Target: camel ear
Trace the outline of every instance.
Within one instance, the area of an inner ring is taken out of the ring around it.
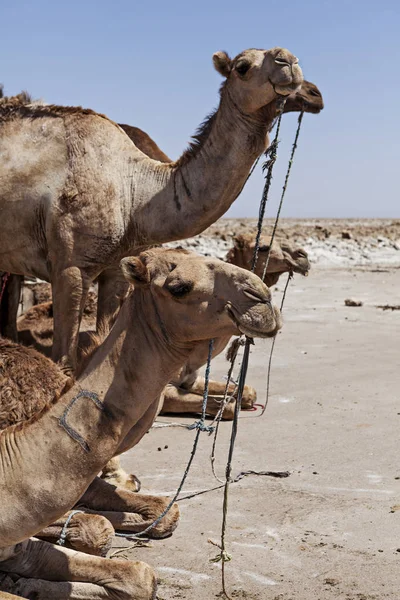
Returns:
[[[232,61],[227,53],[223,51],[217,51],[213,56],[213,63],[215,68],[223,77],[227,78],[231,72],[232,66]]]
[[[139,257],[128,257],[121,260],[120,266],[125,277],[129,282],[137,286],[140,285],[149,285],[150,281],[150,275],[146,265]]]
[[[238,234],[231,239],[233,239],[234,247],[239,249],[243,249],[245,245],[245,239],[243,235],[242,234]]]

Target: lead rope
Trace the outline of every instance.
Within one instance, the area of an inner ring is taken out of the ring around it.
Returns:
[[[209,347],[207,363],[205,374],[205,380],[201,418],[186,429],[196,429],[196,433],[190,457],[182,478],[177,490],[173,498],[162,513],[147,527],[139,533],[135,534],[116,533],[115,535],[119,537],[123,537],[130,540],[134,540],[139,539],[157,526],[170,510],[179,497],[189,472],[196,453],[201,432],[205,432],[212,433],[213,427],[205,425],[206,412],[208,397],[210,367],[214,343],[214,339],[211,339],[209,343]]]
[[[293,162],[295,152],[297,148],[298,140],[300,132],[302,122],[304,114],[303,110],[298,117],[298,124],[292,148],[291,154],[289,159],[288,166],[282,191],[279,205],[271,237],[269,249],[267,253],[266,261],[264,267],[262,278],[263,282],[264,281],[269,261],[270,253],[271,249],[275,236],[278,225],[284,197],[286,192],[289,179]]]
[[[283,111],[286,100],[282,99],[279,103],[278,107],[277,128],[273,141],[265,152],[265,156],[267,160],[263,166],[263,170],[267,170],[263,192],[260,204],[256,238],[253,256],[251,271],[254,272],[257,261],[262,228],[269,191],[271,184],[273,167],[276,161],[277,155],[277,149],[279,142],[279,136]],[[231,353],[231,363],[227,377],[227,382],[221,407],[214,420],[216,423],[214,439],[210,458],[212,471],[214,476],[218,481],[222,482],[215,473],[215,451],[217,439],[219,431],[219,427],[223,414],[225,408],[230,399],[228,395],[228,390],[231,379],[234,366],[239,348],[239,345],[245,345],[245,354],[248,343],[243,336],[238,339],[237,345]],[[248,181],[259,161],[261,157],[258,157],[253,166],[244,184]],[[237,398],[236,402],[240,401]]]
[[[298,123],[286,174],[279,205],[276,219],[271,237],[269,249],[263,271],[262,280],[264,281],[268,265],[270,254],[270,252],[277,228],[284,197],[286,192],[289,178],[297,145],[304,114],[304,110],[299,114]],[[268,364],[265,402],[261,412],[258,416],[263,416],[269,402],[271,369],[274,350],[277,336],[275,336],[272,342]],[[293,272],[289,272],[282,298],[280,308],[281,313],[282,313],[288,287],[289,283],[293,276]]]
[[[248,367],[251,340],[246,338],[242,364],[239,376],[238,391],[232,428],[231,438],[226,469],[226,475],[224,491],[223,515],[220,544],[211,543],[218,546],[221,553],[214,558],[213,562],[221,561],[222,565],[221,571],[222,575],[222,591],[227,600],[232,600],[226,589],[225,568],[225,563],[230,561],[231,557],[226,550],[226,534],[229,490],[229,486],[232,481],[231,477],[233,452],[237,434],[239,414]],[[251,272],[254,272],[258,257],[262,228],[268,196],[272,180],[272,172],[277,156],[278,139],[285,100],[281,104],[275,137],[270,147],[265,154],[267,159],[263,166],[263,172],[267,171],[265,178],[265,183],[260,204],[259,215]],[[264,268],[262,280],[264,280],[269,260],[272,245],[278,225],[284,197],[286,192],[294,156],[296,150],[304,112],[303,110],[299,116],[297,129],[289,161],[282,192]],[[265,412],[269,397],[269,389],[272,358],[276,337],[275,335],[271,348],[268,370],[267,387],[267,397],[265,405],[261,414]],[[281,312],[285,300],[287,289],[293,273],[289,273],[281,304]]]
[[[227,519],[229,495],[229,487],[231,482],[232,462],[234,449],[238,428],[238,423],[244,387],[247,373],[250,348],[252,341],[250,338],[246,337],[242,363],[239,376],[238,389],[231,434],[225,478],[223,508],[223,515],[221,531],[221,539],[219,544],[211,542],[219,547],[220,553],[211,562],[221,562],[222,587],[222,591],[224,595],[228,600],[232,600],[228,593],[226,588],[225,569],[225,563],[230,561],[231,557],[226,550],[226,537]],[[272,143],[265,153],[266,161],[263,167],[263,172],[266,171],[265,182],[260,205],[256,239],[251,270],[254,272],[257,261],[262,228],[268,196],[272,180],[272,173],[277,157],[277,149],[279,142],[279,136],[282,116],[285,100],[280,103],[276,133]]]

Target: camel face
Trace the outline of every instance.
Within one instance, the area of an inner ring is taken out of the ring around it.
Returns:
[[[293,244],[288,241],[281,241],[280,246],[286,263],[292,271],[307,276],[310,269],[311,265],[308,259],[308,254],[304,249],[297,247]]]
[[[270,50],[262,50],[252,49],[246,50],[233,59],[223,52],[216,53],[213,57],[214,65],[218,72],[227,78],[226,89],[235,104],[248,113],[254,112],[265,106],[279,96],[289,96],[297,91],[303,81],[302,71],[298,64],[298,59],[286,49],[277,47]]]
[[[127,279],[136,286],[141,286],[146,297],[145,302],[153,301],[156,307],[156,312],[163,324],[164,333],[176,344],[203,340],[221,336],[244,334],[254,337],[273,337],[282,326],[279,309],[272,305],[270,291],[258,276],[234,265],[228,264],[216,259],[206,259],[188,251],[159,249],[143,252],[140,256],[123,259],[120,264]],[[152,297],[147,299],[149,292]]]
[[[295,93],[288,96],[285,103],[284,112],[295,112],[304,111],[309,113],[318,114],[324,107],[322,95],[320,91],[316,85],[308,81],[304,80],[299,90]]]
[[[269,258],[265,281],[268,286],[274,285],[278,280],[280,274],[287,272],[295,272],[306,276],[311,267],[305,250],[286,240],[275,241],[272,246]],[[254,235],[241,235],[234,237],[234,246],[229,252],[227,256],[227,261],[231,263],[247,269],[251,269],[255,245]],[[258,258],[256,265],[255,272],[260,278],[263,274],[270,241],[269,237],[263,235],[260,239]]]

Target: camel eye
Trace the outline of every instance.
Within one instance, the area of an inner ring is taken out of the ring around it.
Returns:
[[[173,284],[167,287],[172,296],[176,298],[182,298],[192,291],[193,287],[193,283],[191,282],[180,282]]]
[[[259,251],[262,252],[268,252],[269,250],[269,246],[267,245],[262,245],[259,247]]]
[[[249,70],[251,66],[251,63],[245,60],[243,60],[238,62],[235,68],[238,73],[240,76],[244,76]]]

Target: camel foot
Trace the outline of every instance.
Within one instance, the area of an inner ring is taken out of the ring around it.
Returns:
[[[95,509],[96,514],[100,514],[110,521],[116,531],[131,534],[137,534],[141,533],[155,521],[163,512],[171,500],[167,498],[148,496],[144,496],[140,494],[134,494],[139,499],[143,506],[130,507],[130,511],[104,510]],[[146,533],[146,536],[152,539],[162,539],[171,536],[178,524],[180,515],[178,504],[174,503],[167,514],[162,518],[160,522]],[[89,513],[93,511],[90,509],[86,508]]]
[[[47,542],[32,538],[14,546],[14,552],[7,560],[0,562],[0,599],[1,591],[18,597],[42,600],[156,600],[156,580],[154,572],[151,567],[144,563],[117,559],[113,560],[91,556],[47,543]]]
[[[139,492],[141,488],[141,482],[135,475],[126,473],[126,471],[121,467],[119,455],[110,459],[103,469],[100,477],[112,485],[134,492]]]
[[[105,557],[111,548],[115,533],[113,526],[105,517],[97,514],[77,513],[71,518],[65,531],[64,526],[70,513],[67,514],[37,534],[37,538],[53,543],[58,542],[63,531],[65,532],[65,546],[90,555]]]
[[[255,402],[256,402],[257,398],[257,393],[255,389],[251,386],[249,385],[245,385],[244,387],[241,405],[241,408],[246,410],[247,409],[252,409]]]
[[[136,493],[141,490],[141,482],[136,476],[132,474],[127,474],[124,470],[123,473],[119,473],[114,475],[110,474],[101,474],[100,477],[112,485],[114,485]]]
[[[155,521],[164,511],[170,502],[169,498],[136,493],[111,485],[106,481],[100,478],[95,478],[79,502],[77,508],[82,508],[85,512],[99,514],[107,518],[111,523],[116,531],[124,531],[132,533],[140,533]],[[176,528],[179,520],[179,509],[176,502],[157,526],[150,530],[148,536],[154,538],[163,538],[171,535]]]

